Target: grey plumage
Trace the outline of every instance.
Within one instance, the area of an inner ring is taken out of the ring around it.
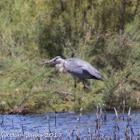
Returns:
[[[98,70],[94,68],[91,64],[83,60],[76,58],[69,58],[65,60],[66,59],[63,59],[59,56],[58,56],[54,58],[53,59],[42,63],[43,64],[55,64],[57,70],[59,70],[59,72],[64,72],[64,73],[68,72],[69,73],[73,76],[75,80],[75,84],[74,84],[76,88],[76,79],[77,77],[81,79],[83,79],[83,83],[85,88],[85,82],[84,84],[85,79],[90,79],[103,80],[103,77]]]

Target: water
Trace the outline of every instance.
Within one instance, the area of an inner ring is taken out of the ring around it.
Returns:
[[[109,112],[105,114],[102,114],[102,116],[98,115],[98,118],[95,113],[85,114],[80,114],[72,112],[62,112],[57,114],[51,113],[41,114],[23,115],[25,116],[17,115],[0,115],[0,138],[3,140],[17,140],[15,139],[22,140],[34,140],[38,139],[43,140],[47,139],[54,140],[75,140],[79,138],[81,140],[112,139],[120,139],[124,140],[128,138],[136,139],[140,139],[140,112],[134,112],[131,114],[131,118],[130,119],[126,113],[124,116],[124,121],[121,116],[120,114],[118,119],[113,116],[115,116],[114,112]]]

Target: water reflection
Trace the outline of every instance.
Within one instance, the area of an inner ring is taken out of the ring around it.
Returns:
[[[37,139],[39,138],[43,140],[44,139],[49,139],[48,136],[51,139],[69,139],[73,140],[78,139],[78,138],[82,140],[87,139],[91,140],[94,139],[115,139],[113,138],[121,139],[125,139],[128,137],[127,136],[131,138],[140,138],[140,112],[133,112],[129,121],[128,119],[128,115],[126,114],[125,113],[124,120],[120,117],[121,118],[114,118],[115,114],[110,112],[109,111],[106,115],[106,119],[104,118],[105,116],[98,116],[94,113],[86,114],[79,114],[72,112],[62,112],[55,114],[56,113],[36,114],[22,116],[20,115],[0,115],[0,136],[3,140],[12,139]]]

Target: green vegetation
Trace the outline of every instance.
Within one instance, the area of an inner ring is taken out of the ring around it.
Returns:
[[[86,111],[93,110],[99,103],[104,104],[107,109],[111,109],[115,107],[120,110],[125,99],[127,109],[130,106],[135,109],[140,108],[140,7],[140,0],[74,0],[22,0],[1,0],[0,3],[0,79],[0,112],[5,113],[10,111],[14,113],[19,112],[23,113],[65,111],[73,110],[78,111],[81,107]],[[90,88],[84,91],[80,82],[77,89],[73,89],[73,80],[71,76],[67,74],[61,74],[51,67],[43,67],[39,65],[42,62],[58,55],[65,58],[72,57],[80,58],[88,61],[102,73],[105,78],[105,82],[90,80]]]

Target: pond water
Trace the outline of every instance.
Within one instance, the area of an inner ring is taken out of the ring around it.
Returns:
[[[0,115],[0,136],[1,140],[17,140],[15,139],[21,140],[19,139],[28,140],[47,140],[45,139],[52,140],[85,140],[108,139],[106,140],[113,139],[111,140],[118,139],[133,139],[140,140],[140,112],[132,112],[130,117],[126,114],[124,114],[124,119],[122,114],[117,117],[116,118],[114,112],[109,112],[100,114],[92,113],[86,114],[71,112],[60,112],[56,114],[54,113],[37,114],[27,115],[21,116],[23,115]]]

